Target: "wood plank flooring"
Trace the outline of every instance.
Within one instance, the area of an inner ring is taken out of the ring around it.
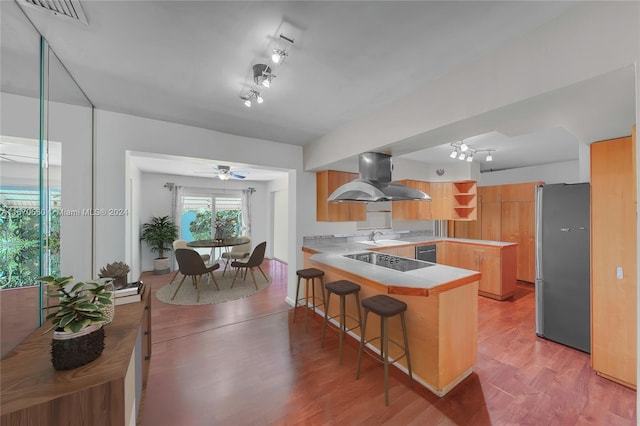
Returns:
[[[286,293],[286,266],[279,262],[266,260],[262,267],[274,280],[268,288],[250,297],[222,304],[191,307],[168,305],[158,301],[152,294],[153,352],[141,422],[142,426],[256,425],[544,425],[636,425],[636,395],[634,391],[597,376],[590,368],[589,355],[537,337],[534,331],[534,295],[532,286],[520,284],[513,299],[501,302],[479,297],[479,337],[478,360],[473,373],[446,396],[440,399],[417,384],[410,388],[407,377],[395,369],[390,378],[390,406],[385,408],[382,365],[364,356],[360,380],[355,380],[357,348],[354,339],[346,339],[343,365],[338,364],[338,340],[336,332],[328,332],[324,348],[320,348],[321,321],[310,321],[306,334],[302,315],[292,323],[293,311],[284,301]],[[141,278],[155,290],[168,282],[172,275],[156,276],[146,274]]]

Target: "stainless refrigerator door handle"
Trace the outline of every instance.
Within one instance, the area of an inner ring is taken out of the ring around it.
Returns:
[[[578,230],[584,231],[587,229],[584,227],[579,227]]]
[[[561,228],[560,230],[563,232],[568,232],[572,229],[570,228]]]

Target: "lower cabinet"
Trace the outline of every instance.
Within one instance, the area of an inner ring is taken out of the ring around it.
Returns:
[[[146,287],[141,301],[117,306],[113,322],[105,326],[105,346],[102,355],[92,362],[72,370],[64,371],[54,371],[50,358],[50,348],[51,334],[42,332],[48,328],[47,324],[36,330],[14,349],[13,353],[0,362],[2,374],[1,393],[1,424],[16,426],[24,425],[113,426],[135,425],[139,417],[140,403],[143,397],[151,355],[150,288]]]
[[[503,300],[510,297],[514,294],[517,283],[516,277],[518,244],[512,244],[504,246],[495,246],[462,242],[440,241],[435,243],[436,249],[437,263],[481,272],[481,276],[478,293],[483,296],[499,300]],[[375,251],[408,258],[415,258],[415,245],[407,245],[375,249]]]
[[[482,275],[480,280],[478,294],[499,300],[503,300],[513,296],[516,286],[517,245],[493,246],[446,241],[442,258],[438,252],[438,262],[450,266],[479,271]]]

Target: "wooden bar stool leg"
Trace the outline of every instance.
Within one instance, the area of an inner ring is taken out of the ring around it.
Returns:
[[[294,313],[293,322],[295,323],[298,305],[299,297],[299,293],[301,277],[299,275],[298,277],[296,291],[294,306]]]
[[[381,318],[382,328],[382,352],[384,353],[384,357],[383,361],[384,365],[384,379],[385,401],[385,406],[389,406],[388,387],[388,381],[389,359],[388,336],[388,322],[386,317]]]
[[[328,306],[329,308],[330,294],[328,290],[327,292],[326,305],[324,319],[321,337],[321,347],[324,347],[324,344],[326,329],[328,322],[328,310],[329,312]]]
[[[312,278],[311,281],[312,303],[312,309],[315,315],[315,309],[316,305],[315,300],[316,302],[315,291],[315,278]]]
[[[407,367],[410,380],[410,384],[413,388],[413,379],[411,366],[409,346],[408,345],[408,339],[407,330],[404,312],[403,311],[400,315],[403,332],[404,344],[407,363]]]
[[[366,332],[366,326],[368,314],[368,310],[364,308],[364,315],[361,329],[362,331],[357,364],[356,379],[360,379],[359,378],[361,363],[362,354],[364,349]]]
[[[308,308],[309,298],[309,279],[305,277],[305,298],[304,296],[305,304],[305,333],[308,329],[308,314],[309,306]]]
[[[343,338],[345,333],[346,327],[345,299],[345,295],[340,295],[340,321],[341,321],[339,333],[339,363],[342,364],[343,358]]]

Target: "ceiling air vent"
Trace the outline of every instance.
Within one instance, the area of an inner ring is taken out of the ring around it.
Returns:
[[[31,8],[47,12],[56,16],[66,18],[88,25],[88,21],[78,0],[20,0],[17,2],[21,5],[27,6]]]

